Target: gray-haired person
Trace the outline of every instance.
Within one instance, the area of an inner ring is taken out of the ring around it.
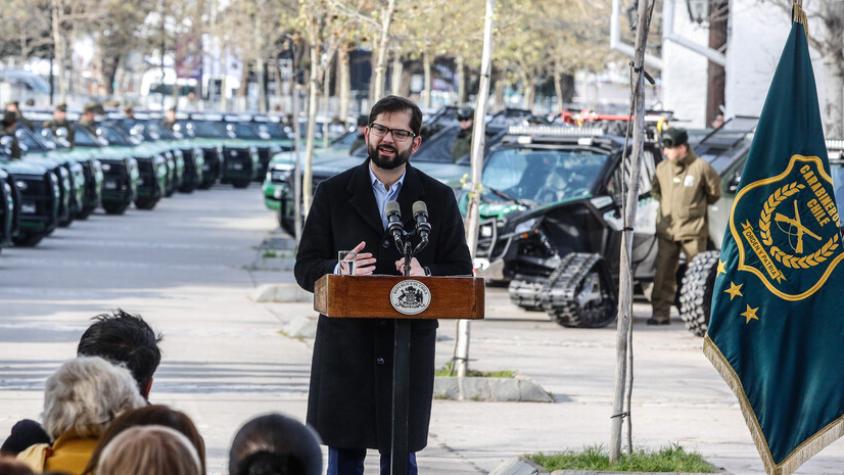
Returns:
[[[144,406],[147,402],[141,397],[136,383],[129,370],[112,364],[99,357],[79,357],[66,362],[47,379],[44,399],[43,426],[53,440],[52,444],[36,444],[18,454],[18,459],[23,461],[37,472],[50,471],[62,472],[72,475],[82,474],[101,436],[111,421],[125,411]]]

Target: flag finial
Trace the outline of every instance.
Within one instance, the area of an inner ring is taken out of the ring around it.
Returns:
[[[808,19],[804,9],[802,5],[804,1],[800,0],[793,0],[792,15],[792,21],[803,25],[805,34],[808,38],[809,34]]]

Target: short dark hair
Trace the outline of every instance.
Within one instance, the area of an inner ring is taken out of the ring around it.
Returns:
[[[376,102],[371,109],[369,116],[369,124],[372,124],[379,115],[384,112],[396,112],[411,111],[410,129],[416,136],[420,135],[422,123],[422,113],[420,109],[415,103],[404,97],[393,95],[389,95]]]
[[[313,429],[292,418],[276,413],[257,417],[246,423],[235,436],[229,455],[229,475],[260,475],[283,474],[318,475],[322,473],[322,456],[319,437]]]
[[[9,127],[16,124],[17,120],[17,116],[15,112],[9,111],[8,110],[3,113],[2,123],[3,127]]]
[[[85,331],[80,339],[77,349],[77,356],[98,356],[117,364],[125,364],[138,384],[141,394],[146,397],[146,390],[161,360],[161,354],[157,344],[162,340],[161,334],[157,335],[141,316],[130,314],[119,308],[110,313],[102,314],[93,317],[94,323]]]

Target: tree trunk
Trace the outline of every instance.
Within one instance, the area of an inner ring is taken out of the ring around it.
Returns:
[[[493,111],[500,110],[504,108],[504,96],[506,85],[502,78],[499,77],[496,81],[494,88],[495,108]]]
[[[484,38],[482,54],[480,83],[474,119],[475,129],[472,135],[471,154],[472,185],[468,210],[468,219],[466,232],[467,242],[473,261],[475,256],[478,238],[479,220],[479,195],[482,189],[481,176],[485,143],[485,114],[489,92],[490,73],[491,67],[493,15],[496,0],[486,0],[486,6],[484,24]],[[457,324],[457,337],[455,343],[455,364],[457,375],[461,382],[459,386],[459,397],[463,399],[462,380],[468,371],[470,328],[468,320],[459,320]]]
[[[715,120],[717,115],[722,113],[721,108],[725,103],[725,68],[709,60],[707,68],[707,89],[706,122],[707,126]],[[711,16],[709,30],[708,47],[719,51],[727,42],[727,15],[725,9],[728,8],[727,0],[715,0],[710,7]]]
[[[400,55],[397,50],[394,54],[391,69],[391,94],[396,95],[400,94],[402,74],[403,74],[403,64]]]
[[[294,195],[293,199],[294,207],[294,231],[297,247],[300,241],[302,232],[302,172],[301,149],[301,136],[299,120],[300,106],[300,94],[299,85],[294,73],[294,79],[292,82],[292,109],[294,140],[295,159],[294,172]]]
[[[562,114],[563,110],[564,99],[563,95],[562,74],[562,69],[560,63],[557,61],[555,61],[554,68],[554,74],[553,79],[555,91],[557,101],[556,106],[558,113]]]
[[[307,216],[310,208],[312,197],[312,166],[315,142],[316,118],[318,105],[319,85],[319,44],[315,41],[311,41],[310,50],[310,67],[309,88],[308,111],[308,119],[306,137],[306,147],[304,161],[304,168],[302,192],[302,198],[304,215]]]
[[[423,75],[424,79],[423,100],[423,105],[425,109],[431,109],[432,105],[432,67],[430,54],[426,52],[427,53],[423,53]]]
[[[457,93],[457,104],[463,104],[468,101],[466,86],[466,71],[464,57],[460,54],[456,59]]]
[[[525,73],[523,76],[523,88],[524,104],[525,108],[531,110],[533,109],[535,94],[535,86],[532,77]]]
[[[347,44],[342,44],[338,52],[337,67],[337,84],[339,91],[338,95],[339,99],[339,117],[344,123],[348,121],[351,90],[350,76],[349,49]]]
[[[329,128],[331,115],[330,110],[330,73],[331,69],[330,66],[331,60],[329,59],[327,63],[321,68],[322,72],[323,92],[322,97],[323,111],[323,147],[327,148],[329,144]]]
[[[114,84],[120,60],[121,59],[119,55],[112,56],[104,55],[101,59],[101,80],[105,90],[105,94],[109,96],[113,96],[115,91]]]
[[[258,108],[259,112],[266,113],[266,102],[267,100],[266,91],[265,62],[259,58],[255,62],[256,70],[256,75],[258,82]]]
[[[373,103],[384,95],[384,75],[386,67],[389,36],[392,16],[394,12],[396,0],[388,0],[388,4],[386,8],[383,12],[383,16],[379,41],[377,51],[377,59],[375,68],[373,94],[369,101]]]
[[[620,254],[620,272],[616,346],[617,350],[617,366],[615,388],[611,421],[611,434],[609,446],[609,459],[611,463],[617,462],[621,454],[622,427],[625,417],[631,425],[631,409],[629,404],[625,412],[625,396],[629,401],[628,381],[632,385],[632,367],[628,367],[628,362],[633,356],[628,354],[632,328],[632,294],[633,290],[632,265],[633,226],[635,222],[639,195],[639,172],[645,137],[645,96],[643,68],[647,37],[650,26],[649,1],[643,1],[638,4],[638,19],[635,55],[633,67],[635,72],[633,89],[631,93],[631,110],[634,114],[632,157],[629,162],[629,178],[626,195],[622,204],[624,224]],[[632,440],[629,449],[632,451]]]
[[[66,65],[65,61],[66,51],[66,45],[64,37],[61,30],[61,23],[64,7],[62,0],[52,0],[51,8],[52,10],[52,35],[57,69],[56,74],[59,87],[59,103],[67,103],[67,96]]]

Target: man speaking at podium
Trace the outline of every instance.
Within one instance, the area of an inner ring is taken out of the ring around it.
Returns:
[[[412,203],[420,200],[427,204],[431,228],[428,246],[410,263],[410,275],[458,276],[472,274],[472,263],[465,239],[463,223],[451,188],[410,166],[410,157],[420,147],[422,115],[418,105],[402,97],[386,96],[372,107],[364,136],[368,150],[367,161],[321,183],[317,189],[305,224],[294,271],[298,284],[313,293],[315,283],[321,276],[339,271],[338,252],[342,250],[356,251],[354,275],[400,275],[404,262],[387,231],[387,201],[398,201],[405,230],[413,229]],[[316,429],[329,449],[328,475],[362,474],[366,448],[379,449],[381,473],[387,475],[390,465],[392,373],[394,329],[393,320],[330,318],[320,315],[318,323],[311,370],[307,422]],[[408,474],[417,474],[415,453],[426,446],[431,411],[437,320],[413,320],[411,329],[408,450]]]

